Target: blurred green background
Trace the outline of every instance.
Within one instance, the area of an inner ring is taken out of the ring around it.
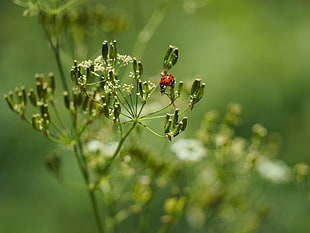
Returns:
[[[269,132],[275,132],[281,135],[282,142],[278,157],[291,165],[300,162],[310,163],[310,67],[309,63],[310,51],[310,0],[208,0],[195,2],[205,3],[204,7],[194,9],[185,1],[173,1],[163,22],[148,45],[143,58],[145,76],[159,75],[162,56],[169,43],[178,46],[180,50],[180,59],[173,72],[178,80],[188,80],[198,76],[203,78],[207,84],[206,96],[191,117],[191,125],[185,137],[193,137],[205,111],[213,109],[224,112],[227,104],[234,101],[243,105],[243,118],[240,134],[246,137],[250,135],[252,125],[258,122],[266,126]],[[87,195],[79,184],[80,180],[75,163],[69,153],[64,157],[65,171],[64,177],[70,180],[60,185],[44,167],[44,155],[50,152],[55,146],[33,130],[10,111],[3,99],[0,106],[0,233],[30,233],[96,232]],[[55,61],[36,18],[22,17],[23,9],[15,5],[10,1],[0,1],[0,48],[1,96],[20,85],[32,86],[35,73],[57,72]],[[271,215],[258,231],[264,233],[310,233],[310,203],[308,194],[292,185],[270,187],[265,193],[272,208]],[[124,15],[129,23],[126,31],[112,36],[118,40],[120,53],[130,54],[138,34],[156,6],[156,1],[102,1],[108,6]],[[90,46],[93,50],[108,36],[101,34],[92,39]]]

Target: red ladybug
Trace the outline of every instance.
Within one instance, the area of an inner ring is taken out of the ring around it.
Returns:
[[[162,77],[160,81],[160,92],[163,93],[165,92],[167,86],[173,86],[175,82],[175,80],[174,76],[170,74],[167,74],[163,76]]]

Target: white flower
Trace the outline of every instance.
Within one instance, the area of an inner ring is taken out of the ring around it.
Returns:
[[[112,157],[118,145],[118,142],[110,142],[105,144],[101,141],[99,140],[93,139],[89,141],[88,142],[86,145],[86,150],[91,153],[99,153],[108,157]]]
[[[194,139],[181,139],[172,144],[171,149],[176,155],[179,159],[183,160],[192,161],[199,161],[202,157],[206,156],[206,151],[201,142],[201,141]]]
[[[268,158],[264,156],[260,156],[256,164],[256,168],[260,175],[264,178],[274,183],[286,183],[290,181],[291,179],[291,171],[290,167],[286,165],[283,161],[277,160],[271,160]]]
[[[101,152],[99,151],[101,151],[103,147],[103,143],[102,142],[98,140],[93,139],[89,141],[88,142],[86,145],[86,150],[91,153]]]

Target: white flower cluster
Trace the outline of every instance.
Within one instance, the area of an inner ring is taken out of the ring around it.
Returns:
[[[90,139],[86,145],[86,151],[90,153],[98,153],[107,157],[112,157],[118,145],[118,142],[110,142],[105,144],[101,141],[96,139],[92,139],[91,141]]]
[[[193,161],[195,162],[200,160],[207,155],[206,149],[204,147],[201,141],[194,139],[178,139],[173,145],[172,143],[171,149],[176,155],[179,159],[187,161]]]
[[[256,164],[256,168],[259,174],[264,178],[274,183],[286,183],[290,181],[292,177],[292,175],[290,167],[286,165],[283,161],[277,160],[272,160],[268,158],[265,156],[260,156]]]

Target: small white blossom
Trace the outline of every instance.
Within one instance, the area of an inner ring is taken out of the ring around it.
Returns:
[[[87,61],[82,61],[79,65],[80,67],[87,68],[91,67],[93,63],[92,60],[85,60]]]
[[[256,164],[256,168],[260,175],[264,178],[274,183],[286,183],[290,181],[291,179],[291,171],[290,167],[286,165],[283,161],[277,160],[271,160],[268,158],[264,156],[260,156]]]
[[[173,144],[172,143],[171,149],[176,155],[179,159],[183,160],[192,161],[198,161],[207,154],[205,149],[201,141],[194,139],[180,139]]]
[[[90,153],[99,153],[108,157],[112,157],[118,145],[118,142],[110,142],[105,144],[101,141],[99,140],[93,139],[89,141],[88,142],[86,145],[86,151]]]
[[[91,153],[95,153],[99,152],[103,149],[103,145],[104,146],[102,142],[98,140],[93,139],[89,141],[88,142],[86,145],[86,150]]]

